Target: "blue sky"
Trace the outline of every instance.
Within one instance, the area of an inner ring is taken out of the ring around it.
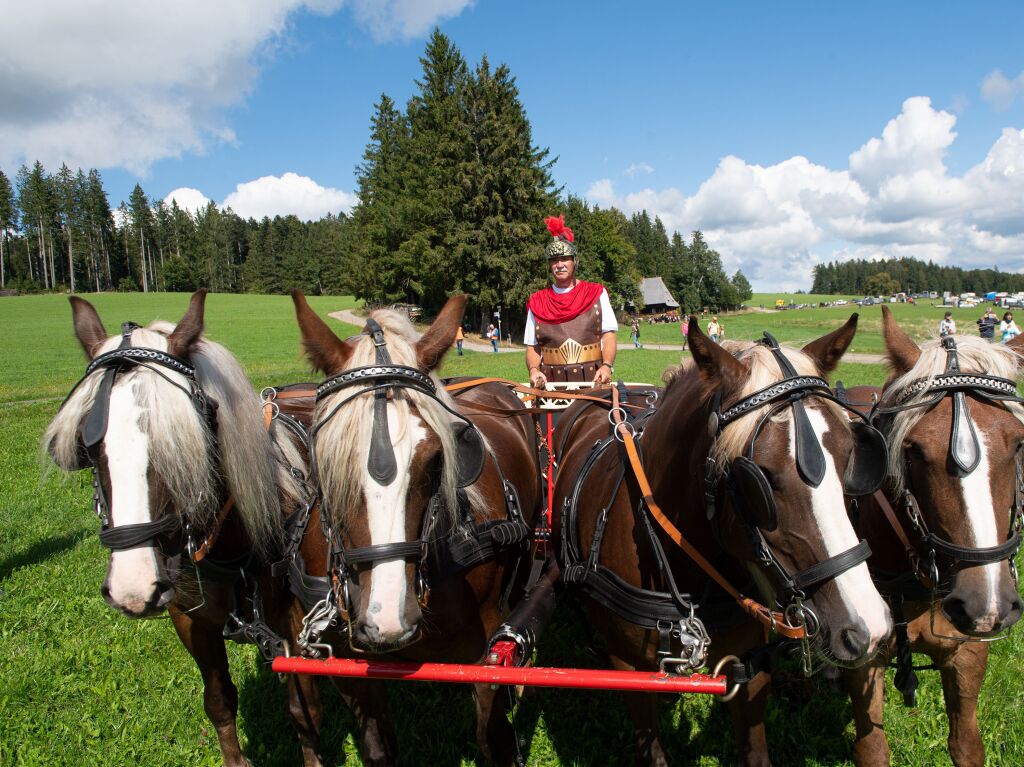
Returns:
[[[862,3],[846,6],[818,3],[558,3],[445,0],[222,0],[181,0],[172,18],[155,2],[51,0],[44,9],[28,3],[11,16],[10,43],[0,54],[0,168],[11,174],[23,161],[100,168],[115,205],[138,181],[153,198],[173,193],[182,205],[210,199],[248,216],[292,212],[310,218],[354,204],[354,169],[365,146],[374,103],[383,91],[402,105],[412,93],[426,36],[436,23],[472,62],[508,63],[518,82],[537,142],[559,158],[553,175],[566,190],[630,212],[644,207],[684,233],[700,227],[731,269],[742,268],[758,289],[808,287],[812,264],[835,258],[911,255],[956,264],[1024,269],[1024,4]],[[39,56],[39,39],[49,40],[48,56]]]

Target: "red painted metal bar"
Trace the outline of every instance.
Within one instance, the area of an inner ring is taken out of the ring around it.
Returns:
[[[724,676],[713,677],[700,674],[677,676],[654,672],[532,667],[514,667],[436,663],[409,663],[405,662],[334,658],[323,660],[279,656],[272,663],[273,672],[364,678],[457,683],[483,683],[501,685],[521,685],[563,688],[685,693],[726,694],[727,682]]]

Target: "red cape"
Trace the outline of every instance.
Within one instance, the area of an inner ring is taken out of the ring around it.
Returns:
[[[533,294],[528,301],[527,306],[537,321],[548,324],[559,324],[572,320],[591,308],[599,301],[603,286],[599,284],[585,281],[578,281],[573,289],[564,293],[556,293],[550,286]]]

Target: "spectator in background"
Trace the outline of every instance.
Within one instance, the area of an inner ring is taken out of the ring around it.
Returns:
[[[489,324],[488,329],[486,334],[492,345],[493,352],[498,353],[498,345],[499,337],[497,329],[493,324]]]
[[[689,320],[687,317],[683,317],[680,324],[681,324],[682,346],[683,350],[687,350],[688,340],[688,332]]]
[[[994,341],[994,335],[995,327],[998,323],[992,308],[988,306],[982,318],[978,319],[976,322],[979,328],[979,334],[981,338],[990,341]]]
[[[1020,330],[1013,320],[1013,314],[1008,311],[1004,313],[1002,320],[999,325],[1001,336],[1001,341],[1004,345],[1016,336],[1020,334]]]
[[[631,325],[631,337],[635,348],[642,348],[639,340],[640,336],[640,325],[639,318],[633,317]]]
[[[955,322],[952,317],[952,313],[948,310],[939,324],[939,336],[942,338],[956,333],[956,327]]]
[[[714,343],[718,343],[721,332],[721,326],[719,325],[717,316],[712,316],[711,320],[708,324],[707,329],[708,335]]]
[[[463,352],[464,332],[461,324],[457,329],[455,340],[457,348],[457,356],[463,356]]]

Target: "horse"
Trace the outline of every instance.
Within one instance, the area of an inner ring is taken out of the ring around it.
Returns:
[[[876,401],[872,417],[887,439],[889,451],[889,480],[882,492],[857,500],[858,530],[871,544],[870,567],[881,591],[892,605],[897,624],[893,643],[897,660],[896,684],[908,706],[915,702],[917,680],[911,664],[911,650],[929,655],[940,672],[949,727],[948,746],[953,763],[959,767],[980,767],[984,762],[984,748],[977,722],[977,704],[987,665],[988,642],[1020,620],[1022,606],[1014,563],[1024,512],[1020,447],[1024,442],[1024,408],[1015,388],[1024,346],[1020,337],[1003,347],[978,338],[957,335],[917,345],[899,326],[887,307],[883,307],[883,335],[890,372],[883,388],[851,387],[847,396],[867,409]],[[889,764],[890,752],[882,724],[885,654],[878,662],[846,673],[856,727],[855,762],[863,767]]]
[[[147,618],[167,611],[183,645],[193,658],[204,680],[204,710],[216,730],[223,763],[229,767],[248,765],[239,743],[236,722],[238,696],[230,675],[224,635],[226,628],[279,653],[279,635],[292,636],[302,615],[284,581],[267,577],[267,566],[281,545],[284,517],[305,503],[307,492],[303,478],[308,469],[303,439],[277,419],[265,426],[260,400],[236,359],[224,347],[203,337],[205,291],[198,291],[177,326],[158,321],[145,328],[125,322],[119,335],[109,337],[93,305],[72,295],[73,330],[89,361],[87,369],[47,428],[41,445],[59,469],[67,472],[94,469],[94,505],[102,524],[100,540],[111,552],[101,590],[105,602],[130,618]],[[311,679],[289,679],[289,706],[307,767],[318,764],[319,691]]]
[[[692,317],[688,328],[692,360],[666,372],[667,386],[655,405],[610,432],[608,410],[580,402],[567,409],[553,436],[559,463],[554,493],[556,551],[566,585],[577,590],[615,668],[690,672],[733,656],[745,656],[740,665],[751,678],[729,704],[739,761],[750,766],[769,764],[764,727],[768,653],[755,650],[765,644],[768,624],[788,636],[801,637],[805,664],[855,665],[866,661],[883,646],[892,629],[891,614],[870,579],[865,563],[869,550],[856,536],[845,511],[844,494],[878,486],[884,477],[884,442],[866,423],[852,424],[830,396],[824,376],[833,370],[856,333],[856,313],[841,328],[807,344],[801,351],[782,349],[768,333],[763,342],[712,343]],[[629,693],[625,701],[634,724],[637,763],[667,764],[658,733],[654,694]],[[745,596],[733,584],[747,584],[750,577],[778,613]],[[656,394],[624,390],[625,403],[642,405]],[[629,470],[632,443],[646,480]],[[743,611],[723,609],[732,605],[714,582],[732,593]],[[625,418],[622,404],[610,417]]]
[[[360,336],[341,341],[297,291],[292,293],[302,340],[309,361],[328,378],[319,386],[311,431],[314,477],[320,493],[320,525],[310,520],[301,547],[300,591],[310,578],[332,578],[327,602],[335,602],[343,636],[335,636],[331,650],[344,653],[391,654],[411,661],[481,662],[491,637],[501,627],[504,608],[521,595],[528,557],[528,539],[542,502],[534,428],[520,401],[507,387],[493,382],[467,386],[454,396],[447,392],[435,373],[452,344],[465,308],[466,296],[451,297],[421,338],[405,315],[388,309],[371,312]],[[478,743],[483,756],[498,764],[516,764],[518,745],[506,714],[505,698],[489,685],[474,685]],[[397,759],[393,735],[381,729],[377,753],[382,764]]]

